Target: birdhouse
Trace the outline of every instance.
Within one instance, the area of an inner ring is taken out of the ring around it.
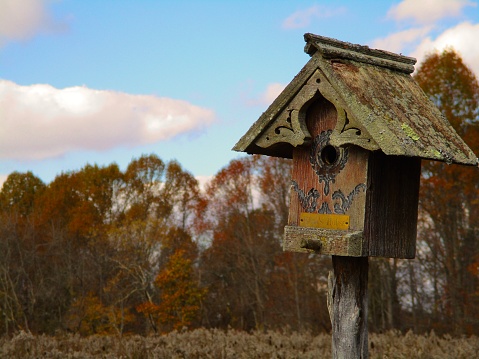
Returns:
[[[343,256],[375,256],[401,258],[415,258],[415,250],[421,158],[474,166],[478,164],[477,158],[411,76],[416,59],[311,34],[305,34],[305,52],[311,56],[310,60],[232,149],[239,151],[293,159],[290,206],[288,224],[285,228],[283,245],[285,250]]]

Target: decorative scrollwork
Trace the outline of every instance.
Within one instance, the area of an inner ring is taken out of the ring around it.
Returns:
[[[335,105],[338,112],[337,123],[336,127],[333,132],[331,140],[331,144],[338,146],[342,146],[346,144],[353,144],[371,151],[379,149],[378,145],[372,138],[366,128],[358,121],[353,118],[349,119],[348,114],[341,106]]]
[[[321,195],[320,195],[319,191],[313,188],[310,189],[307,194],[301,189],[299,187],[296,181],[292,180],[292,185],[295,191],[298,195],[298,198],[304,211],[310,213],[316,212],[318,197],[319,199]]]
[[[348,133],[354,134],[354,135],[359,137],[362,135],[362,131],[359,127],[352,124],[351,124],[347,114],[345,110],[344,113],[344,125],[339,133],[342,134],[348,131],[350,132]]]
[[[280,135],[281,133],[281,129],[284,129],[293,133],[294,133],[294,128],[293,130],[292,124],[291,115],[294,110],[290,109],[288,109],[287,112],[288,112],[288,116],[286,119],[286,121],[288,125],[281,125],[277,126],[274,130],[275,134]]]
[[[361,190],[366,191],[366,184],[362,183],[356,186],[349,194],[347,197],[343,194],[341,190],[335,191],[332,196],[332,200],[339,200],[339,202],[335,203],[334,206],[335,213],[340,214],[345,214],[346,212],[351,206],[355,196],[359,194]]]
[[[288,143],[294,147],[301,145],[310,140],[310,135],[304,122],[304,119],[300,116],[299,109],[292,107],[286,109],[280,113],[272,125],[266,129],[262,135],[255,141],[256,145],[262,148],[266,148],[279,143]]]
[[[319,208],[318,213],[323,214],[332,214],[332,212],[330,208],[328,203],[327,202],[323,202],[320,209]]]
[[[330,183],[334,183],[336,175],[345,167],[348,159],[348,148],[340,148],[330,145],[330,138],[332,131],[328,130],[329,131],[324,131],[315,138],[310,151],[310,162],[316,174],[318,175],[319,183],[324,182],[324,195],[329,195],[330,189]]]
[[[329,130],[320,133],[314,140],[310,150],[309,159],[313,169],[317,176],[319,184],[324,183],[322,194],[317,188],[312,188],[306,193],[301,189],[296,181],[292,180],[292,186],[297,195],[303,211],[310,213],[316,212],[322,214],[345,214],[350,208],[356,196],[362,191],[366,192],[366,185],[363,183],[358,184],[347,196],[339,189],[335,191],[331,194],[331,184],[335,182],[336,177],[345,167],[349,157],[349,148],[336,147],[330,144],[330,137],[333,131]]]

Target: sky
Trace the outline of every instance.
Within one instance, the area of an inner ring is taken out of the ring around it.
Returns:
[[[61,173],[79,170],[87,164],[108,165],[114,162],[124,169],[133,158],[153,153],[165,161],[176,160],[201,181],[211,177],[232,160],[243,155],[230,150],[234,145],[310,58],[304,51],[303,34],[307,32],[416,57],[419,64],[430,51],[453,47],[479,78],[479,1],[465,0],[341,1],[221,0],[0,0],[0,184],[13,172],[32,172],[47,184]]]

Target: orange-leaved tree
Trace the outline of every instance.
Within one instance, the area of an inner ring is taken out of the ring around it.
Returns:
[[[429,248],[428,255],[431,261],[429,267],[434,300],[433,305],[435,322],[449,323],[457,334],[479,330],[479,303],[477,295],[478,279],[468,269],[474,261],[474,254],[479,252],[479,229],[476,222],[479,217],[479,172],[478,168],[460,166],[434,161],[423,161],[420,200],[421,217],[420,237]],[[464,63],[459,55],[451,49],[447,49],[440,53],[431,53],[419,67],[415,79],[425,92],[438,107],[449,122],[475,153],[479,154],[479,84],[473,72]]]
[[[138,306],[138,311],[156,318],[159,327],[163,332],[167,332],[185,327],[189,327],[198,317],[200,312],[202,300],[206,292],[206,289],[200,288],[194,272],[193,264],[192,260],[188,258],[187,252],[183,249],[178,249],[169,257],[167,262],[155,279],[155,285],[159,288],[160,294],[158,303],[146,302]]]
[[[196,200],[199,190],[197,181],[190,173],[186,171],[175,161],[165,163],[157,156],[152,154],[142,156],[132,161],[125,172],[125,182],[120,191],[124,212],[122,220],[118,222],[117,227],[111,234],[114,242],[119,250],[117,258],[112,258],[117,270],[114,282],[123,284],[119,286],[109,286],[116,289],[117,297],[121,297],[130,302],[134,299],[138,302],[134,305],[145,315],[149,322],[149,327],[156,332],[158,328],[158,317],[156,313],[157,303],[162,303],[161,290],[154,283],[156,275],[163,270],[168,263],[170,256],[179,248],[188,248],[196,257],[197,249],[188,232],[190,217],[193,212],[193,204]]]
[[[35,308],[36,296],[39,293],[45,294],[45,286],[40,282],[46,279],[37,269],[37,263],[41,262],[37,250],[39,246],[36,230],[36,224],[34,219],[36,198],[45,190],[45,184],[30,172],[25,173],[13,172],[7,178],[0,191],[0,308],[0,333],[7,334],[12,330],[16,330],[20,328],[31,331],[33,319],[36,314]]]

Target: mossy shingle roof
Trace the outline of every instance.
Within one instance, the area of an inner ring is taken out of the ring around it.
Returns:
[[[381,150],[387,155],[396,155],[417,157],[467,165],[478,165],[477,158],[411,76],[416,59],[380,50],[371,49],[366,46],[357,45],[311,34],[305,34],[305,51],[311,56],[310,60],[235,146],[233,150],[283,157],[292,157],[292,147],[309,144],[310,138],[300,107],[307,107],[315,90],[335,105],[338,112],[338,124],[331,137],[331,143],[340,146],[348,144],[354,144],[370,150]],[[296,123],[289,118],[286,121],[284,113],[292,113],[298,111]],[[317,88],[313,89],[315,83]]]

